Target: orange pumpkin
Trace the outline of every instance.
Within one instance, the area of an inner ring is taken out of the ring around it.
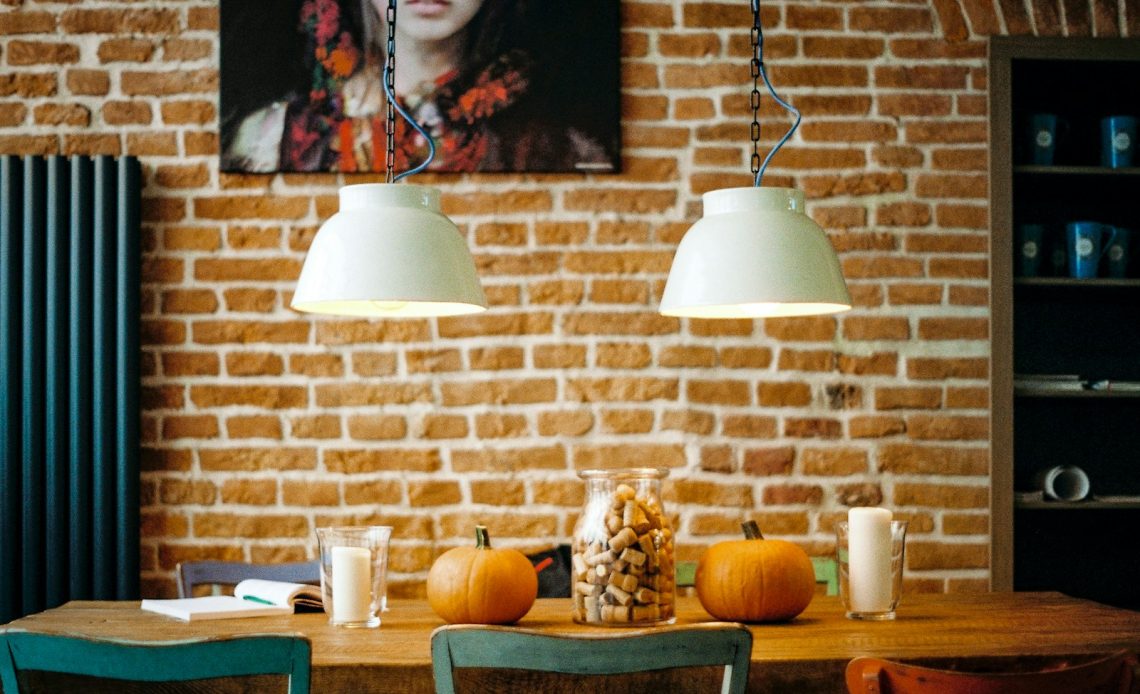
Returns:
[[[476,526],[476,547],[459,547],[449,550],[436,559],[429,572],[427,583],[427,594],[430,605],[437,615],[450,623],[493,624],[508,624],[518,621],[531,609],[537,596],[538,581],[535,569],[525,555],[515,549],[492,549],[485,526]]]
[[[787,621],[800,614],[812,600],[815,590],[814,566],[805,551],[791,542],[764,539],[753,520],[743,524],[746,539],[719,542],[708,548],[699,561],[695,578],[695,585],[698,597],[704,609],[719,620],[750,622]]]

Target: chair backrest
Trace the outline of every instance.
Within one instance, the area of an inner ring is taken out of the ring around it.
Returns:
[[[676,627],[661,627],[650,630],[595,632],[570,635],[554,635],[517,628],[473,625],[456,625],[440,627],[431,636],[433,669],[437,694],[452,694],[455,690],[453,672],[454,668],[482,668],[527,670],[578,675],[610,675],[689,667],[725,666],[721,694],[743,694],[746,688],[752,647],[752,634],[744,625],[730,623],[708,623]]]
[[[211,678],[277,674],[289,676],[289,694],[308,694],[310,683],[311,643],[301,634],[250,635],[218,639],[154,642],[91,639],[69,636],[11,630],[0,634],[0,681],[6,694],[15,694],[19,691],[17,672],[29,670],[142,682],[181,682]]]
[[[846,670],[846,684],[850,694],[1073,694],[1126,694],[1131,693],[1136,657],[1124,651],[1105,656],[1086,656],[1060,657],[1047,665],[1028,671],[1006,672],[975,672],[931,668],[866,657],[856,658],[849,663]]]
[[[838,569],[836,559],[829,557],[811,557],[812,562],[815,573],[817,586],[822,586],[825,594],[831,596],[839,595],[838,584]]]
[[[179,597],[191,597],[194,586],[203,584],[226,585],[234,585],[243,580],[253,578],[297,583],[320,584],[320,565],[319,560],[303,562],[276,564],[256,564],[234,561],[206,561],[184,562],[177,565],[176,570]]]

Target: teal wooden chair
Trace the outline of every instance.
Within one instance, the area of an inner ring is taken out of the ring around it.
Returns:
[[[98,640],[60,635],[10,630],[0,634],[0,683],[5,694],[17,694],[19,690],[17,672],[29,670],[140,682],[182,682],[214,678],[260,675],[287,675],[289,679],[288,694],[308,694],[310,685],[311,643],[303,635],[296,634],[238,636],[221,639],[151,642],[115,640]]]
[[[320,564],[319,560],[280,564],[256,564],[238,561],[224,561],[204,560],[179,563],[176,567],[176,580],[180,598],[192,597],[195,585],[213,585],[216,591],[222,585],[233,586],[245,579],[258,579],[320,585]]]
[[[437,694],[455,693],[454,668],[479,668],[525,670],[576,675],[612,675],[655,671],[664,669],[723,665],[725,669],[721,691],[728,694],[743,694],[746,688],[752,647],[752,634],[744,625],[730,623],[708,623],[673,627],[658,627],[650,630],[590,632],[568,635],[555,635],[516,628],[474,625],[453,625],[437,628],[431,635],[433,670]]]

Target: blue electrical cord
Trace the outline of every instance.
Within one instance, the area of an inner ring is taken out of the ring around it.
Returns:
[[[429,150],[427,158],[417,166],[394,177],[392,182],[397,182],[404,178],[418,173],[426,169],[434,159],[435,153],[435,146],[432,138],[422,126],[404,110],[389,87],[388,80],[388,65],[383,67],[382,84],[386,95],[396,111],[426,140]]]
[[[770,81],[762,60],[763,50],[763,33],[758,19],[756,24],[758,52],[760,57],[759,72],[769,93],[775,101],[795,117],[794,122],[790,128],[768,153],[754,179],[754,187],[760,187],[762,178],[771,159],[776,153],[793,135],[800,125],[802,118],[800,112],[793,106],[778,95]],[[759,17],[759,0],[752,0],[752,9]]]

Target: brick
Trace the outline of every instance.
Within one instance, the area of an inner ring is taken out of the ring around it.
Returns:
[[[798,371],[821,372],[831,371],[835,368],[836,360],[836,354],[829,350],[801,350],[781,349],[777,363],[777,368],[781,371]]]
[[[952,111],[952,98],[947,95],[934,95],[926,93],[881,93],[876,96],[877,112],[882,115],[899,117],[914,116],[948,116]],[[907,141],[912,143],[922,141],[913,137],[912,128],[921,124],[908,122],[906,126]],[[923,129],[919,136],[930,136],[930,130]],[[931,127],[936,121],[930,121]]]
[[[210,132],[188,132],[183,133],[183,147],[187,155],[212,155],[219,153],[219,143],[217,134]]]
[[[885,438],[906,432],[906,425],[903,419],[899,417],[883,416],[857,416],[848,421],[848,432],[851,439],[869,438]]]
[[[189,472],[193,461],[192,450],[171,449],[141,448],[141,470],[145,472]]]
[[[462,494],[456,481],[433,480],[429,481],[408,481],[408,494],[409,502],[412,507],[423,507],[453,505],[462,501]]]
[[[913,415],[907,418],[907,432],[909,437],[913,439],[940,440],[985,440],[989,435],[989,422],[988,417],[969,416],[953,416]]]
[[[250,312],[265,313],[272,312],[277,304],[277,294],[274,290],[262,289],[238,288],[236,289],[226,289],[223,293],[223,297],[227,310],[233,312]]]
[[[730,446],[702,446],[700,453],[700,469],[704,471],[730,473],[734,471],[736,467],[735,457],[733,450]]]
[[[760,406],[767,407],[801,407],[809,405],[812,399],[810,386],[806,383],[798,382],[763,382],[758,384],[757,393],[757,401]]]
[[[686,393],[687,399],[691,402],[709,404],[740,405],[747,405],[751,403],[750,387],[746,381],[726,380],[709,381],[705,380],[693,380],[688,383]]]
[[[840,196],[869,195],[903,192],[908,187],[906,176],[899,172],[871,172],[840,176],[807,176],[802,179],[802,188],[807,198],[817,199]]]
[[[935,387],[877,387],[875,391],[875,410],[912,409],[939,409],[942,405],[942,389]]]
[[[844,276],[849,279],[860,279],[902,277],[920,277],[923,273],[922,260],[911,258],[884,256],[874,256],[870,257],[849,257],[841,260]]]
[[[0,104],[0,127],[10,127],[17,126],[23,123],[27,115],[27,108],[24,104],[18,103],[10,103],[6,104]]]
[[[768,368],[772,361],[773,355],[771,349],[764,347],[727,347],[720,350],[718,356],[720,364],[727,368]]]
[[[335,345],[343,345],[363,343],[415,342],[423,342],[430,339],[431,333],[428,322],[420,320],[339,321],[338,321],[325,321],[317,324],[316,343]]]
[[[231,227],[227,232],[227,243],[229,247],[237,250],[252,249],[272,249],[280,247],[280,228],[276,227]],[[205,174],[208,181],[208,173],[203,166],[201,171]]]
[[[350,383],[337,383],[325,385],[319,385],[315,387],[316,402],[319,407],[345,407],[390,404],[406,404],[420,402],[429,402],[433,400],[430,383],[402,383],[394,382],[378,384]]]
[[[816,476],[839,477],[865,473],[868,469],[868,455],[865,450],[850,448],[805,448],[801,455],[801,461],[803,474]]]
[[[525,367],[524,349],[515,347],[499,347],[495,348],[476,348],[468,351],[468,359],[471,369],[480,371],[520,369]]]
[[[693,480],[677,479],[666,481],[664,496],[672,498],[676,503],[749,508],[753,506],[753,498],[751,485],[737,484],[725,484]]]
[[[75,44],[50,42],[11,40],[7,42],[7,61],[9,65],[23,66],[43,64],[56,64],[61,65],[79,62],[79,48]]]
[[[652,362],[652,355],[647,345],[630,343],[605,343],[597,346],[595,360],[596,365],[605,368],[630,369],[644,368]]]
[[[680,120],[706,120],[715,116],[716,111],[714,103],[711,99],[700,97],[683,97],[676,100],[674,104],[673,114],[675,119]],[[730,164],[735,163],[730,161]]]
[[[648,284],[642,281],[616,280],[594,280],[591,284],[590,301],[599,304],[645,304],[649,302],[650,294],[650,289]]]
[[[954,66],[929,66],[917,65],[902,67],[877,67],[874,72],[875,84],[881,88],[924,89],[962,89],[966,87],[967,68]]]
[[[84,127],[90,125],[91,114],[87,107],[77,104],[55,104],[49,103],[36,106],[33,110],[33,118],[36,124],[57,126],[62,125]]]
[[[745,337],[753,335],[756,322],[750,319],[699,319],[695,318],[689,320],[689,331],[691,335],[701,337],[732,336]]]
[[[97,54],[101,64],[116,62],[128,62],[141,63],[149,61],[155,50],[154,42],[143,39],[110,39],[102,42],[98,47]]]
[[[561,327],[566,335],[651,335],[674,334],[678,332],[680,323],[678,319],[648,312],[638,313],[611,313],[578,312],[565,316]]]
[[[984,318],[920,318],[918,326],[919,338],[927,340],[983,340],[989,338],[989,320]]]
[[[304,407],[308,400],[305,387],[296,386],[261,386],[199,385],[190,387],[190,397],[192,402],[199,407],[218,407],[234,405],[245,405],[268,409]]]
[[[989,224],[988,209],[985,205],[953,204],[944,203],[936,205],[936,221],[939,226],[945,228],[951,228],[958,227],[982,230],[988,228]]]
[[[783,341],[831,341],[836,336],[836,319],[830,316],[811,316],[791,318],[769,318],[764,320],[764,331],[771,338]]]
[[[834,7],[822,7],[807,5],[791,5],[786,8],[785,19],[785,27],[790,30],[843,30],[843,15],[841,9]]]
[[[367,376],[382,376],[395,374],[397,367],[396,354],[382,353],[363,353],[357,352],[352,355],[353,374]]]
[[[216,312],[219,306],[216,295],[210,290],[171,290],[162,292],[161,297],[161,311],[165,314],[207,314]]]
[[[665,431],[673,430],[706,435],[712,433],[716,419],[710,413],[687,410],[672,410],[662,413],[660,428]]]
[[[934,167],[939,169],[957,171],[986,171],[988,167],[988,155],[986,149],[970,148],[945,148],[932,150],[932,162]]]
[[[522,404],[555,401],[557,392],[557,383],[552,379],[521,379],[519,380],[499,380],[464,383],[443,383],[441,389],[442,401],[445,406],[459,406],[483,403],[488,404]]]
[[[849,29],[861,32],[878,32],[890,34],[907,33],[929,33],[933,31],[933,17],[928,9],[885,7],[855,7],[850,10],[848,16]]]
[[[265,321],[212,321],[200,320],[193,323],[193,341],[200,344],[241,344],[264,343],[287,344],[308,342],[311,324],[304,321],[275,322]]]
[[[379,504],[399,504],[403,498],[402,484],[395,480],[376,480],[360,482],[348,480],[343,485],[344,503],[349,505],[360,504],[374,505]]]
[[[232,439],[261,438],[279,440],[283,438],[280,419],[274,416],[254,415],[252,416],[235,416],[227,418],[226,423],[227,435]]]
[[[444,350],[408,350],[405,354],[405,363],[409,373],[433,373],[455,371],[462,369],[462,361],[460,352],[454,348]]]
[[[286,480],[281,483],[282,501],[284,505],[305,507],[320,506],[340,506],[340,494],[338,484],[334,482],[326,482],[314,480],[297,481],[293,480]]]
[[[14,95],[24,98],[51,96],[57,93],[57,79],[55,73],[28,73],[22,72],[15,74],[0,74],[0,96],[10,96]],[[72,76],[78,73],[84,75],[97,71],[88,71],[68,70],[68,77],[69,88],[71,88]],[[86,81],[76,77],[76,81],[82,84]],[[105,79],[106,73],[100,73]]]
[[[806,65],[774,65],[768,68],[770,78],[774,84],[783,87],[867,87],[869,83],[868,69],[860,65],[837,63],[826,63],[817,61]],[[746,68],[745,73],[746,78],[748,73]]]
[[[481,439],[506,438],[515,438],[529,435],[529,427],[526,416],[491,413],[482,413],[475,416],[475,428],[476,436]]]
[[[419,422],[416,429],[416,437],[430,439],[444,439],[467,438],[469,431],[467,417],[456,415],[427,414]]]
[[[308,522],[304,516],[283,514],[265,514],[249,515],[229,513],[211,513],[207,514],[195,514],[193,520],[195,537],[242,538],[292,537],[303,538],[311,533]]]
[[[931,206],[925,203],[913,202],[899,202],[880,205],[876,208],[875,221],[878,226],[896,226],[919,227],[930,225],[933,216]]]
[[[273,448],[249,448],[203,449],[198,452],[201,470],[224,471],[291,470],[311,470],[316,468],[317,453],[314,448],[292,448],[277,447]]]
[[[915,357],[907,360],[907,374],[909,378],[925,380],[968,379],[983,379],[988,378],[989,371],[987,358],[941,358],[933,357],[925,358]]]
[[[686,465],[686,459],[683,445],[661,444],[631,444],[627,445],[581,445],[573,447],[572,462],[575,469],[600,469],[638,467],[678,468]]]
[[[777,435],[777,421],[775,417],[754,415],[730,415],[723,418],[722,429],[722,434],[728,437],[774,439]]]
[[[180,322],[165,320],[142,320],[140,327],[140,337],[143,345],[172,345],[184,343],[186,338],[185,326]]]
[[[192,7],[188,9],[187,18],[187,29],[192,30],[217,30],[219,27],[219,9],[215,7]]]
[[[455,450],[451,451],[451,467],[456,473],[481,471],[504,472],[511,472],[538,469],[566,469],[566,449],[561,445],[553,445],[548,447],[534,448]]]
[[[472,503],[489,505],[518,507],[523,506],[526,500],[525,485],[520,481],[505,479],[494,479],[492,480],[474,480],[470,483]]]
[[[602,430],[609,433],[626,434],[647,433],[653,430],[654,416],[653,411],[643,410],[604,410],[601,414]]]
[[[56,19],[54,13],[22,9],[18,11],[11,11],[0,13],[0,34],[6,35],[25,34],[36,34],[55,33]]]
[[[951,544],[927,542],[914,542],[907,545],[906,570],[911,571],[950,569],[983,569],[989,567],[989,544]]]
[[[842,425],[840,421],[826,418],[795,418],[789,417],[784,419],[783,436],[798,438],[837,438],[842,435]]]
[[[668,346],[661,349],[657,361],[660,366],[672,368],[701,367],[711,367],[716,365],[717,357],[716,350],[710,347],[694,346]]]
[[[393,449],[373,450],[327,449],[322,452],[322,460],[326,469],[331,473],[354,474],[385,471],[435,472],[441,468],[440,452],[436,449]]]
[[[166,352],[161,355],[162,372],[167,376],[183,376],[218,375],[220,371],[220,360],[217,354],[204,352]]]
[[[584,282],[577,280],[551,280],[530,283],[527,290],[530,302],[535,304],[576,305],[581,303],[584,295]]]
[[[165,478],[160,481],[159,488],[159,498],[162,503],[168,505],[208,505],[213,504],[217,496],[217,489],[214,483],[204,480],[192,480],[172,478]]]
[[[742,471],[746,474],[760,476],[782,475],[791,473],[796,455],[795,449],[790,446],[781,446],[779,447],[746,449],[744,456]]]
[[[894,141],[897,136],[897,129],[893,124],[866,120],[856,121],[820,121],[804,124],[801,128],[801,137],[808,142],[836,142],[849,143]]]
[[[162,425],[162,439],[167,440],[174,440],[182,438],[216,438],[220,434],[216,417],[205,415],[187,415],[185,416],[173,416],[164,418]]]
[[[852,507],[861,506],[880,506],[883,501],[883,493],[881,487],[874,483],[855,483],[838,485],[835,490],[836,502],[840,505]]]
[[[446,215],[492,215],[546,212],[553,207],[552,195],[546,191],[537,191],[517,190],[504,193],[481,192],[477,193],[444,193],[441,197],[441,206]]]
[[[567,380],[565,397],[570,401],[593,402],[617,401],[640,402],[660,399],[673,400],[678,399],[679,388],[678,379],[616,377],[600,379],[573,378]]]
[[[164,101],[160,105],[160,111],[163,123],[170,125],[205,125],[213,122],[217,115],[215,105],[208,101],[189,100],[181,101]]]
[[[946,409],[984,409],[988,407],[990,402],[990,393],[988,388],[948,387],[946,393]]]
[[[896,284],[888,286],[888,301],[893,305],[936,305],[942,302],[944,289],[942,285],[928,284]]]
[[[540,435],[547,436],[565,435],[570,436],[579,436],[588,432],[593,428],[594,418],[590,412],[582,410],[574,411],[554,411],[540,412],[538,416],[538,429]]]
[[[305,439],[327,439],[340,438],[342,434],[340,417],[333,415],[313,415],[309,416],[298,416],[290,419],[290,433],[294,438]]]
[[[127,134],[126,153],[141,156],[173,156],[178,154],[178,148],[175,134],[167,132],[150,132],[144,133],[132,132]]]
[[[539,368],[550,368],[557,369],[581,367],[586,366],[586,347],[578,345],[538,345],[533,348],[534,367]]]
[[[205,40],[192,39],[167,38],[162,42],[163,60],[170,62],[174,62],[200,60],[209,57],[213,48],[213,42]]]
[[[942,519],[943,532],[947,535],[988,535],[990,531],[989,516],[977,514],[966,514],[944,513]]]
[[[910,338],[910,330],[909,319],[902,317],[870,316],[848,316],[843,319],[843,334],[846,339],[857,341],[874,340],[906,340]]]

